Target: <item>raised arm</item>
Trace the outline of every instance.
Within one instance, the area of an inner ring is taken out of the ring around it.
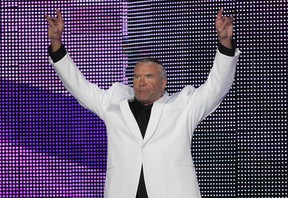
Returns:
[[[234,47],[232,43],[233,29],[233,18],[224,16],[223,15],[224,9],[219,9],[215,22],[215,25],[220,45],[218,47],[213,64],[213,66],[205,83],[200,86],[193,94],[189,102],[192,108],[193,116],[198,117],[198,121],[201,121],[203,119],[216,109],[223,99],[228,92],[232,85],[236,68],[237,61],[240,54],[240,51]]]
[[[62,43],[62,34],[64,30],[64,21],[60,12],[57,8],[56,11],[57,17],[51,17],[46,14],[45,13],[45,17],[49,25],[48,30],[48,36],[50,40],[52,53],[56,51],[61,47]]]
[[[105,93],[95,85],[91,83],[86,79],[67,52],[62,42],[62,36],[64,29],[64,21],[61,14],[57,8],[56,12],[57,16],[55,17],[51,17],[46,14],[45,13],[45,17],[49,25],[48,30],[48,36],[51,42],[51,46],[49,48],[50,62],[61,80],[63,84],[70,94],[77,99],[80,104],[91,111],[99,115],[103,115],[102,110],[103,105],[102,100],[104,97],[102,93]]]

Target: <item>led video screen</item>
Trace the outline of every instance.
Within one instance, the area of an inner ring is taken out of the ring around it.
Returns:
[[[109,88],[115,81],[131,85],[133,68],[137,60],[149,56],[157,58],[163,62],[168,74],[167,92],[174,93],[191,84],[196,87],[204,83],[213,63],[218,41],[214,24],[217,12],[223,6],[226,14],[234,16],[234,38],[241,53],[233,86],[218,109],[201,123],[194,133],[191,150],[196,169],[202,197],[272,197],[283,198],[288,196],[287,175],[288,148],[287,131],[287,54],[288,4],[286,0],[269,1],[132,1],[101,0],[100,1],[0,1],[0,36],[1,40],[0,71],[1,78],[0,157],[0,197],[103,197],[107,155],[107,138],[105,125],[97,116],[86,110],[66,91],[49,62],[48,57],[49,40],[47,30],[48,26],[43,14],[55,15],[55,8],[60,9],[65,21],[65,31],[62,39],[67,50],[87,79],[104,89]]]

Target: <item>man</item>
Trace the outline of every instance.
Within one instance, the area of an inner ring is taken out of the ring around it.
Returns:
[[[193,132],[199,123],[212,112],[220,103],[229,90],[233,82],[237,62],[240,52],[233,47],[232,39],[233,29],[232,18],[223,16],[223,9],[219,9],[215,24],[219,42],[213,66],[206,82],[197,89],[191,86],[187,86],[181,91],[170,96],[164,91],[167,81],[166,72],[161,62],[153,59],[143,59],[136,64],[134,71],[133,88],[119,83],[114,83],[108,90],[104,90],[86,80],[76,66],[63,46],[61,39],[64,28],[64,23],[60,11],[56,9],[57,17],[45,16],[49,24],[48,33],[51,43],[49,50],[52,64],[67,90],[78,100],[81,105],[99,116],[106,123],[108,142],[108,155],[104,198],[133,198],[138,197],[161,198],[201,198],[200,192],[190,150]]]

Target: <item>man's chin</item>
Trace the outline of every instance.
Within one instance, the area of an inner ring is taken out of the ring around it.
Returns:
[[[147,99],[139,98],[135,98],[141,103],[147,103],[148,102]]]
[[[150,104],[149,100],[146,98],[142,97],[138,97],[138,99],[136,96],[136,99],[141,103],[144,105],[146,104]]]

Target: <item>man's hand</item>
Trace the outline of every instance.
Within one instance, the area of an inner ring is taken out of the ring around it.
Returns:
[[[232,42],[231,42],[233,34],[233,18],[232,16],[228,17],[227,16],[223,16],[223,13],[224,11],[222,7],[218,12],[217,17],[215,22],[215,26],[217,31],[218,39],[219,37],[219,42],[224,46],[228,48],[232,49]]]
[[[51,46],[52,52],[54,52],[61,47],[62,43],[62,34],[64,30],[64,22],[61,14],[59,10],[57,8],[56,11],[57,17],[51,17],[46,14],[45,13],[45,17],[48,23],[49,23],[48,32],[48,37],[49,37],[51,42]]]

